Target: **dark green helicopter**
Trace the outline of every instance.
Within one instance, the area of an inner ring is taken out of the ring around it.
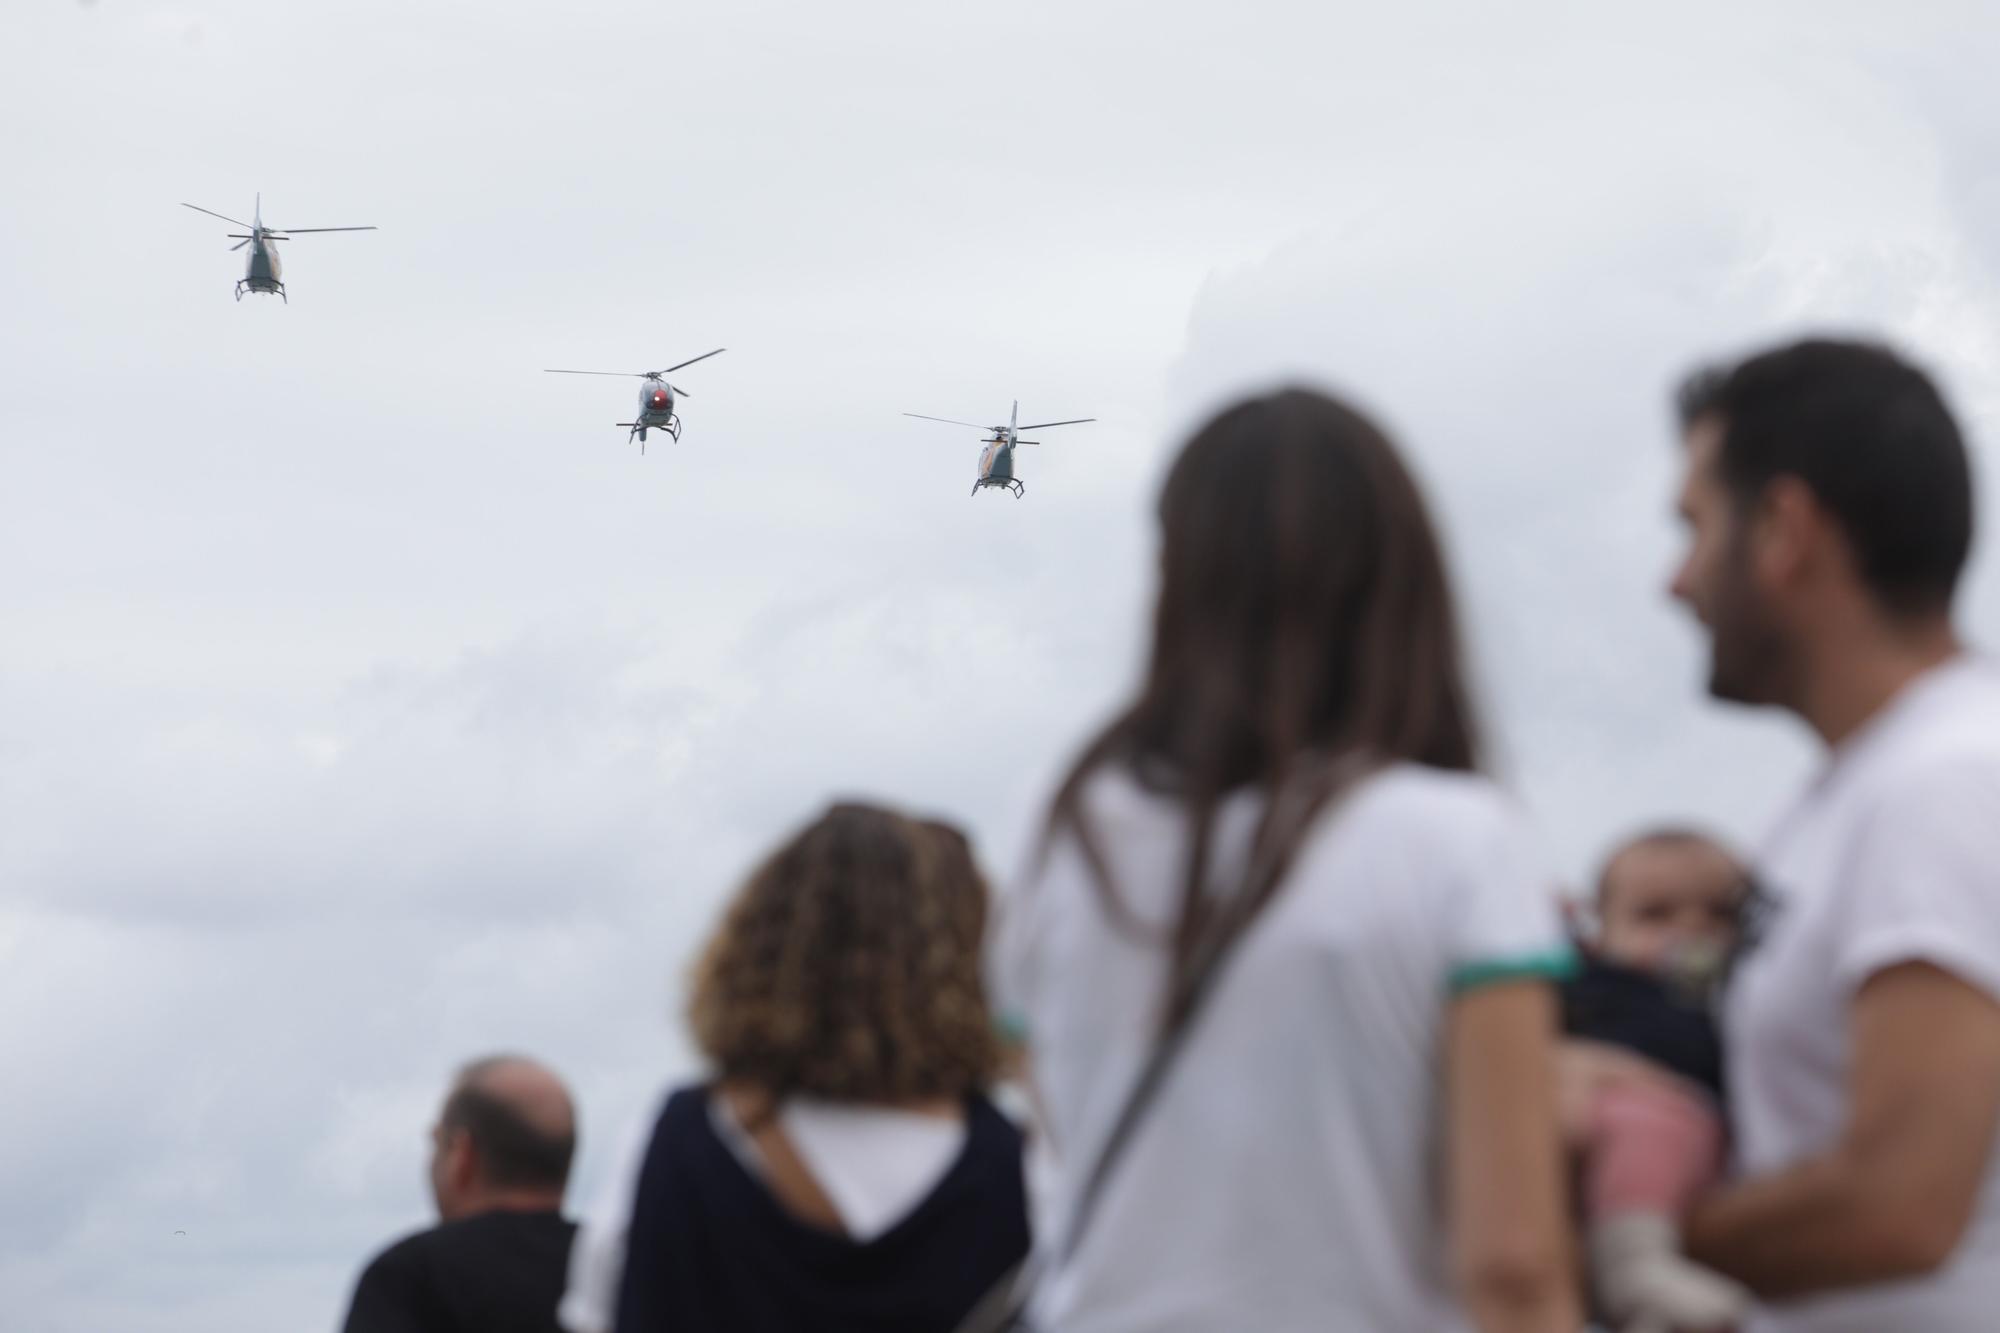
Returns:
[[[232,233],[229,237],[240,241],[231,251],[251,247],[245,277],[236,284],[235,295],[239,302],[246,291],[278,294],[287,305],[288,299],[281,279],[282,265],[274,242],[290,239],[292,234],[347,231],[376,230],[375,226],[292,229],[266,228],[261,221],[261,193],[257,196],[253,222],[248,224],[192,204],[182,203],[186,207],[248,229],[248,234]]]

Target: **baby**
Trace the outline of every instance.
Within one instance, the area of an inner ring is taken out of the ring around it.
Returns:
[[[1694,833],[1664,830],[1628,842],[1610,858],[1598,882],[1594,928],[1585,930],[1582,967],[1563,990],[1566,1119],[1581,1142],[1584,1210],[1590,1265],[1600,1303],[1619,1328],[1652,1332],[1727,1329],[1747,1310],[1748,1294],[1730,1280],[1692,1263],[1678,1252],[1678,1221],[1697,1192],[1715,1179],[1723,1159],[1721,1046],[1709,1004],[1737,945],[1750,882],[1744,868],[1717,843]]]

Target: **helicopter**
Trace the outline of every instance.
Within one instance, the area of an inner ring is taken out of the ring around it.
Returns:
[[[668,382],[664,377],[670,373],[727,350],[719,347],[713,351],[661,370],[646,372],[605,372],[548,368],[544,373],[561,373],[637,377],[647,382],[641,388],[638,413],[635,421],[614,424],[629,428],[628,442],[635,437],[640,444],[643,456],[648,429],[663,430],[678,442],[683,425],[673,410],[676,395],[687,397],[687,391]]]
[[[192,204],[182,203],[186,207],[248,229],[248,234],[231,233],[229,237],[240,241],[231,251],[251,246],[245,277],[236,284],[235,295],[239,302],[246,291],[278,294],[287,305],[288,297],[280,277],[282,265],[273,243],[290,239],[292,234],[369,230],[378,229],[372,226],[299,229],[267,228],[261,221],[261,192],[256,197],[254,221],[248,224]]]
[[[1020,439],[1020,432],[1095,421],[1095,417],[1022,425],[1018,424],[1018,399],[1011,410],[1009,423],[1004,425],[980,426],[974,423],[910,413],[902,414],[908,417],[970,427],[991,432],[980,455],[977,478],[971,493],[975,497],[981,489],[989,487],[1011,490],[1017,499],[1024,497],[1024,485],[1013,474],[1013,450],[1020,445],[1039,445],[1040,441]]]

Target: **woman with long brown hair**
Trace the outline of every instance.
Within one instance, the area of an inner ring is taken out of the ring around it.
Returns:
[[[1231,406],[1194,435],[1169,474],[1160,503],[1161,568],[1151,654],[1140,693],[1086,748],[1054,799],[1043,852],[1004,921],[996,972],[1004,1016],[1022,1029],[1062,1179],[1040,1229],[1034,1324],[1070,1333],[1220,1329],[1571,1332],[1580,1322],[1570,1288],[1554,1089],[1555,1008],[1549,981],[1568,960],[1551,886],[1511,805],[1477,770],[1478,742],[1445,566],[1419,491],[1384,433],[1356,410],[1316,392],[1287,390]]]

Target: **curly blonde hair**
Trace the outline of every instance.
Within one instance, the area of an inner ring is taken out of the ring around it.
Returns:
[[[767,859],[740,889],[697,965],[689,1013],[694,1038],[722,1080],[750,1083],[776,1101],[796,1093],[843,1101],[893,1103],[965,1096],[992,1080],[1002,1060],[982,985],[980,954],[988,894],[966,838],[955,829],[864,805],[838,803]]]

